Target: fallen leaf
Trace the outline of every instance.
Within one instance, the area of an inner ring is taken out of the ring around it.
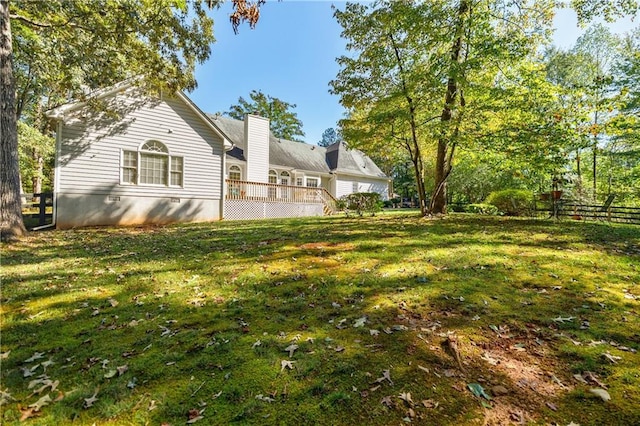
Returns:
[[[549,408],[553,411],[557,411],[558,409],[556,405],[550,402],[546,402],[547,407]]]
[[[581,374],[574,374],[573,377],[578,381],[581,383],[585,384],[589,384],[588,383],[583,377]]]
[[[594,388],[590,389],[590,392],[600,397],[604,402],[611,400],[611,398],[609,394],[606,390],[599,388]]]
[[[54,364],[55,363],[51,360],[53,359],[49,359],[49,360],[42,362],[41,364],[46,371],[46,368]]]
[[[93,395],[89,398],[85,398],[84,401],[84,409],[92,407],[93,405],[98,399],[97,398],[98,390],[97,388]]]
[[[50,392],[55,391],[55,390],[59,384],[59,380],[54,381],[56,382],[50,380],[46,380],[43,385],[43,386],[36,390],[34,390],[34,394],[38,394],[42,393],[45,389],[50,388]]]
[[[337,352],[342,352],[346,349],[345,348],[341,346],[338,346],[334,348],[334,351]]]
[[[156,402],[155,400],[151,400],[148,407],[148,411],[151,411],[157,408]]]
[[[611,354],[608,351],[601,355],[603,356],[603,357],[612,363],[615,364],[620,360],[623,358],[619,356],[615,356]]]
[[[357,319],[354,323],[353,327],[357,328],[359,327],[363,327],[367,321],[367,317],[365,316],[362,317]]]
[[[371,336],[378,336],[380,333],[380,331],[375,329],[370,329],[369,331]]]
[[[432,399],[429,399],[421,401],[422,405],[426,408],[434,408],[438,407],[439,404]]]
[[[128,365],[122,365],[124,366],[120,366],[116,368],[118,375],[119,376],[123,375],[127,370],[128,372]]]
[[[112,307],[114,307],[118,306],[119,302],[116,300],[112,298],[110,298],[106,301],[108,301]]]
[[[390,374],[390,370],[384,370],[383,373],[382,377],[377,378],[375,381],[375,383],[381,383],[386,380],[393,386],[393,382],[391,379]]]
[[[262,345],[262,344],[261,340],[258,339],[257,341],[252,344],[252,349]]]
[[[23,374],[23,377],[26,378],[34,375],[35,374],[34,371],[38,368],[40,364],[37,364],[37,365],[31,368],[21,367],[20,368]]]
[[[289,352],[289,357],[291,358],[296,350],[297,350],[299,346],[295,344],[290,344],[292,345],[287,346],[284,350],[288,352]]]
[[[1,406],[7,403],[15,400],[8,391],[8,388],[4,390],[0,390],[0,406]]]
[[[382,404],[389,408],[392,408],[394,404],[390,395],[389,395],[382,398],[381,401]]]
[[[24,361],[24,363],[30,363],[38,359],[40,359],[44,357],[44,352],[35,352],[32,356]]]
[[[34,403],[29,405],[28,407],[34,409],[34,411],[40,411],[42,407],[47,405],[52,401],[49,395],[50,394],[47,394]]]
[[[509,392],[509,390],[503,386],[499,385],[498,385],[491,387],[491,392],[494,396],[498,396],[507,395]]]
[[[11,353],[10,349],[9,351],[3,352],[0,353],[0,360],[4,360],[8,359],[10,353]]]
[[[188,419],[187,424],[192,424],[198,421],[203,419],[202,412],[205,410],[191,409],[188,413]]]
[[[110,370],[106,373],[105,373],[103,377],[106,378],[113,378],[117,374],[117,370],[113,369],[111,370]]]
[[[33,408],[29,408],[27,409],[22,409],[20,410],[22,414],[20,418],[21,422],[26,420],[32,417],[36,417],[40,414]]]
[[[136,377],[134,377],[127,383],[126,387],[130,389],[134,389],[136,385],[137,380]]]
[[[551,320],[558,323],[560,323],[571,322],[572,320],[576,318],[571,316],[567,317],[563,317],[559,316]]]
[[[468,389],[476,396],[478,397],[482,397],[488,400],[491,400],[491,397],[486,393],[484,389],[480,384],[476,383],[469,383],[471,384],[467,384]]]
[[[409,406],[413,406],[414,404],[410,392],[405,392],[407,393],[402,393],[397,397],[399,398],[406,402]]]
[[[606,389],[608,385],[606,385],[600,381],[594,373],[589,371],[584,371],[583,376],[586,380]]]
[[[285,368],[292,369],[293,369],[293,363],[295,363],[295,361],[283,360],[281,360],[281,372],[285,370]]]
[[[267,396],[263,396],[262,394],[257,394],[255,398],[262,401],[270,403],[275,401],[275,399]]]

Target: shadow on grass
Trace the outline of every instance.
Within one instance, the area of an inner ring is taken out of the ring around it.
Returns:
[[[183,423],[191,410],[202,411],[203,423],[295,424],[302,420],[316,424],[399,424],[403,418],[446,425],[465,424],[488,414],[465,387],[472,382],[506,387],[511,394],[492,400],[497,412],[500,405],[549,421],[600,421],[603,425],[637,419],[637,390],[628,394],[629,402],[599,406],[592,395],[554,387],[547,376],[538,379],[550,390],[542,397],[513,376],[482,359],[485,352],[500,349],[504,360],[534,366],[568,384],[575,372],[564,365],[570,360],[614,381],[613,367],[598,362],[603,350],[566,349],[570,342],[609,339],[638,350],[637,302],[620,297],[625,275],[635,272],[633,248],[639,237],[630,228],[548,223],[536,221],[459,218],[430,222],[403,217],[358,220],[336,218],[308,221],[244,222],[147,228],[81,230],[30,238],[29,242],[3,254],[3,352],[12,351],[2,365],[2,381],[19,403],[2,406],[4,422],[16,421],[20,415],[17,404],[25,406],[35,401],[23,371],[39,362],[24,363],[36,350],[56,362],[45,371],[65,392],[63,400],[43,409],[41,422]],[[466,372],[461,372],[453,357],[441,348],[448,331],[459,335]],[[544,404],[550,400],[569,408],[556,414]],[[91,408],[82,408],[98,388],[97,401]],[[410,391],[414,405],[397,397]],[[27,253],[42,249],[37,264]],[[490,326],[498,327],[511,337],[499,337]],[[612,391],[626,388],[624,383],[613,382]],[[380,378],[389,369],[393,384]],[[618,318],[629,310],[631,323]],[[637,355],[625,355],[625,362],[637,361]],[[638,377],[628,376],[629,385],[638,384]],[[534,358],[541,349],[549,360]],[[572,316],[572,320],[557,322],[552,319]],[[292,356],[284,349],[297,344]],[[293,360],[291,370],[280,363]],[[367,325],[353,327],[363,317]],[[33,375],[45,372],[41,365]],[[121,375],[116,368],[127,366]]]

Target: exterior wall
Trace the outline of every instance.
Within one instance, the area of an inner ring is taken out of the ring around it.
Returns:
[[[190,198],[186,199],[180,198],[142,197],[131,196],[62,194],[58,196],[57,226],[60,230],[75,227],[103,225],[163,224],[175,222],[201,222],[219,219],[220,205],[220,200]]]
[[[58,227],[117,224],[162,223],[177,221],[219,220],[222,194],[223,141],[192,109],[179,99],[151,101],[136,95],[132,88],[124,94],[120,94],[109,99],[110,106],[121,114],[116,120],[105,114],[76,113],[60,126],[61,138],[56,171],[56,220]],[[134,185],[121,183],[121,159],[123,150],[135,151],[148,140],[159,140],[169,149],[169,155],[183,157],[183,187],[157,185]]]
[[[317,203],[313,204],[297,203],[264,202],[248,200],[226,200],[225,205],[225,219],[233,220],[279,218],[314,216],[323,216],[323,205]]]
[[[247,163],[246,172],[247,170],[247,181],[266,183],[268,182],[269,161],[269,120],[261,117],[248,114],[245,118],[245,145],[246,147],[244,152]]]
[[[336,180],[336,189],[335,196],[336,198],[356,192],[375,192],[380,194],[382,200],[388,200],[388,182],[384,180],[369,179],[360,177],[342,176],[338,176]],[[357,184],[359,190],[355,191],[354,184]]]

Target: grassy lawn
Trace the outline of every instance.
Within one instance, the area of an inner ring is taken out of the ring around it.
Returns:
[[[406,213],[366,218],[339,217],[128,228],[103,228],[35,233],[17,245],[2,247],[0,423],[59,424],[247,424],[270,425],[531,424],[640,425],[640,254],[640,227],[595,223],[561,222],[455,215],[431,222]]]

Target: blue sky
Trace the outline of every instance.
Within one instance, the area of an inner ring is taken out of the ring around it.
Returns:
[[[238,36],[233,33],[228,17],[232,10],[230,2],[226,2],[221,8],[213,12],[216,41],[212,48],[212,54],[207,63],[197,67],[196,74],[198,88],[188,96],[203,110],[211,113],[227,111],[242,96],[248,99],[249,92],[254,89],[296,105],[295,111],[302,122],[306,143],[318,143],[325,128],[336,126],[344,111],[337,96],[329,94],[329,81],[335,77],[339,68],[334,59],[343,54],[345,42],[340,37],[341,29],[333,17],[332,4],[342,8],[345,2],[286,0],[282,1],[268,0],[261,10],[261,17],[255,29],[251,30],[246,24],[241,27]],[[573,12],[564,10],[556,15],[554,44],[563,48],[571,47],[581,32]],[[638,26],[637,22],[626,19],[611,25],[612,31],[621,33]]]

